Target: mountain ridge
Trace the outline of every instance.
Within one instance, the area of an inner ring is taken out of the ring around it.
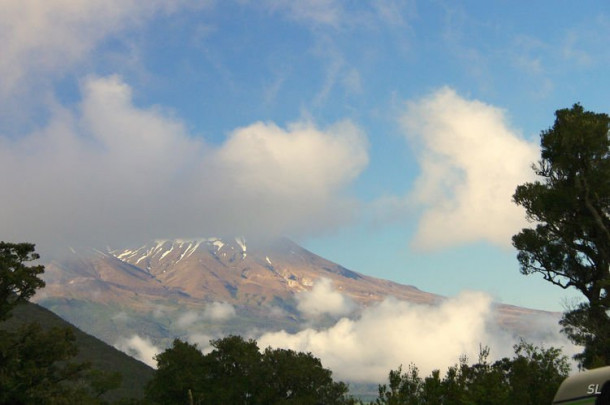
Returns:
[[[303,294],[312,292],[317,284],[325,279],[332,290],[360,309],[379,303],[388,297],[418,305],[439,305],[446,297],[422,291],[415,287],[369,276],[348,269],[313,253],[286,238],[264,244],[249,243],[243,238],[197,238],[199,239],[157,240],[140,246],[103,251],[71,252],[70,257],[48,263],[44,277],[48,286],[34,299],[84,330],[111,344],[131,336],[146,336],[154,346],[166,346],[171,339],[196,335],[213,337],[229,333],[247,335],[255,331],[269,331],[284,330],[295,333],[304,325],[329,326],[346,313],[324,314],[313,321],[304,314],[301,301]],[[539,315],[559,317],[552,313],[503,304],[494,304],[499,325],[520,333],[530,328],[530,317]]]

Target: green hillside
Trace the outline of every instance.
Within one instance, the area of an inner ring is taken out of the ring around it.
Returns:
[[[0,323],[0,328],[11,330],[25,323],[38,322],[43,328],[62,327],[71,327],[74,331],[79,352],[74,360],[82,362],[90,362],[94,368],[105,371],[121,373],[123,377],[121,386],[116,389],[105,394],[104,398],[110,401],[126,398],[142,398],[144,391],[144,386],[152,377],[154,370],[140,361],[136,360],[111,346],[94,337],[83,332],[50,311],[38,305],[31,303],[27,303],[16,306],[13,310],[11,319]]]

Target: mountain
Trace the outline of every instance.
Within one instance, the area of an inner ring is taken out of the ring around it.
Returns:
[[[48,263],[44,276],[47,286],[35,297],[36,301],[88,332],[152,363],[152,356],[146,351],[156,347],[164,347],[175,337],[199,336],[201,340],[230,333],[246,335],[256,331],[298,331],[305,324],[321,327],[333,324],[342,313],[324,313],[312,320],[304,311],[301,299],[304,293],[323,283],[342,295],[346,307],[364,308],[392,296],[399,300],[417,304],[436,305],[444,301],[444,297],[422,291],[414,287],[372,277],[352,271],[312,253],[286,238],[265,244],[248,243],[242,238],[208,238],[193,240],[158,240],[140,247],[82,252],[72,251],[68,257]],[[522,333],[530,327],[531,316],[539,314],[552,317],[556,315],[507,305],[496,305],[495,310],[500,326]]]
[[[63,328],[71,328],[74,332],[78,353],[75,357],[76,362],[89,362],[94,369],[110,372],[120,372],[122,376],[121,385],[116,389],[105,393],[103,398],[112,401],[131,398],[141,398],[144,393],[144,386],[152,377],[153,372],[152,368],[94,337],[78,329],[47,309],[33,303],[24,303],[15,307],[11,312],[12,316],[1,324],[0,327],[6,330],[12,330],[23,324],[34,322],[40,324],[43,329],[49,329],[54,327]]]

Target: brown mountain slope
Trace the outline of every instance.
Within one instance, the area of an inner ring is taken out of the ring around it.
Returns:
[[[390,296],[413,303],[431,305],[443,301],[443,297],[421,291],[414,287],[371,277],[349,270],[314,254],[285,238],[261,247],[239,239],[210,239],[157,241],[137,248],[113,250],[88,254],[72,254],[69,258],[48,264],[45,276],[47,287],[35,298],[39,302],[83,329],[111,343],[132,335],[143,335],[151,338],[154,344],[165,345],[170,338],[198,333],[209,335],[232,333],[244,334],[256,330],[284,329],[295,332],[306,320],[298,309],[298,293],[311,290],[317,280],[329,279],[333,287],[362,308]],[[527,309],[501,305],[497,309],[497,316],[507,328],[527,328],[527,316],[537,312]]]
[[[422,292],[414,287],[402,285],[370,277],[351,271],[318,256],[285,239],[263,248],[249,248],[242,239],[226,240],[213,238],[194,241],[162,241],[133,250],[110,252],[117,258],[127,263],[144,269],[163,286],[183,292],[196,299],[210,299],[240,305],[249,297],[256,296],[264,303],[270,302],[274,297],[289,298],[292,294],[311,288],[315,280],[321,277],[331,279],[335,287],[358,302],[364,304],[379,300],[388,295],[393,295],[398,298],[420,303],[433,303],[440,297]]]

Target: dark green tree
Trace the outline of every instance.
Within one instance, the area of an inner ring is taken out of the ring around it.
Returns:
[[[209,383],[208,387],[209,393],[216,400],[210,403],[253,404],[258,403],[263,382],[262,367],[262,356],[255,340],[246,340],[239,336],[228,336],[228,337],[210,342],[215,349],[206,356],[209,367],[207,379]]]
[[[152,380],[147,388],[147,401],[158,404],[183,404],[191,402],[195,404],[251,404],[255,405],[280,404],[310,405],[323,404],[350,404],[354,403],[347,395],[347,386],[343,383],[333,381],[330,370],[324,369],[318,359],[311,355],[282,349],[267,349],[261,353],[255,340],[246,340],[238,336],[230,336],[225,338],[212,341],[213,350],[204,356],[195,345],[176,340],[172,347],[156,357],[158,367]]]
[[[44,287],[45,283],[39,276],[44,272],[44,266],[40,265],[28,265],[29,262],[39,259],[39,255],[34,252],[35,245],[30,243],[14,243],[0,242],[0,321],[7,319],[11,310],[19,303],[27,300],[35,293],[37,289]]]
[[[460,371],[462,373],[461,380],[463,381],[467,399],[469,403],[480,405],[488,405],[509,404],[506,402],[509,395],[510,385],[506,383],[505,376],[505,370],[500,367],[498,367],[499,363],[490,364],[488,358],[491,350],[487,347],[481,347],[480,350],[478,362],[470,366],[466,365],[465,359],[461,364]],[[525,405],[525,402],[520,405]]]
[[[68,403],[95,403],[85,388],[80,382],[89,368],[88,364],[69,362],[76,353],[76,347],[74,343],[74,335],[70,329],[63,329],[57,328],[46,331],[36,324],[30,324],[22,327],[15,333],[1,331],[0,338],[0,404]]]
[[[496,363],[496,367],[502,370],[509,385],[509,391],[508,404],[537,404],[550,403],[562,381],[569,375],[570,367],[566,357],[562,354],[560,349],[551,347],[547,349],[538,347],[523,341],[514,346],[515,355],[512,360],[504,359]]]
[[[401,368],[389,372],[389,385],[380,385],[376,405],[512,405],[535,405],[551,403],[557,388],[567,376],[569,371],[568,359],[557,349],[544,349],[522,342],[514,347],[515,355],[512,359],[504,358],[493,363],[488,362],[489,349],[482,347],[478,362],[472,365],[468,363],[466,358],[462,358],[459,364],[450,367],[442,380],[438,370],[433,371],[430,376],[422,378],[417,368],[412,364],[404,374]]]
[[[469,395],[467,388],[466,380],[468,373],[467,371],[469,367],[466,357],[462,357],[459,364],[449,367],[445,376],[441,383],[441,389],[435,398],[437,401],[441,399],[444,401],[442,405],[459,405],[468,403],[467,399]]]
[[[518,186],[513,197],[515,203],[524,207],[528,218],[535,227],[524,229],[513,237],[513,246],[517,249],[521,272],[526,275],[541,274],[547,281],[564,289],[574,288],[582,293],[586,301],[578,306],[567,311],[561,322],[563,330],[573,342],[585,346],[585,351],[576,357],[585,368],[610,364],[610,319],[607,312],[610,308],[610,143],[609,137],[610,119],[608,115],[586,111],[577,103],[570,109],[557,110],[554,125],[541,133],[541,159],[533,168],[539,180]]]
[[[191,397],[194,403],[202,403],[205,391],[210,387],[201,377],[207,375],[206,359],[197,346],[175,339],[171,347],[156,356],[157,368],[152,379],[148,384],[146,390],[146,397],[151,402],[164,405],[179,404],[188,404]]]
[[[27,243],[16,244],[0,242],[0,404],[98,404],[103,402],[98,398],[108,390],[120,385],[120,375],[93,370],[88,363],[77,363],[72,361],[77,352],[74,331],[70,328],[58,328],[44,329],[37,323],[25,324],[18,328],[4,326],[15,306],[28,300],[44,283],[39,277],[44,271],[43,265],[29,265],[29,262],[37,260],[39,256],[34,252],[34,245]]]
[[[421,403],[423,394],[423,386],[424,382],[420,376],[419,369],[412,363],[404,373],[401,366],[396,370],[390,370],[388,378],[388,384],[380,385],[378,389],[378,397],[375,402],[375,405],[418,405]]]
[[[333,381],[331,371],[323,367],[321,361],[310,353],[297,352],[292,350],[267,348],[262,357],[262,372],[265,377],[264,385],[265,389],[261,398],[261,403],[293,404],[343,404],[348,388],[346,384]]]

